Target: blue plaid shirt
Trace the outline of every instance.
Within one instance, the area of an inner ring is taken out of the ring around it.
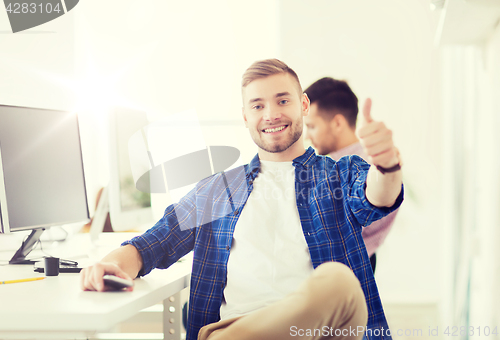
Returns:
[[[235,225],[253,188],[253,181],[257,177],[260,167],[259,159],[256,155],[249,164],[224,172],[216,174],[198,183],[194,189],[177,203],[168,207],[162,219],[152,228],[142,235],[124,243],[134,245],[141,254],[144,265],[139,275],[145,275],[155,268],[166,268],[194,249],[193,265],[190,289],[190,304],[188,320],[187,340],[196,340],[200,327],[220,320],[219,312],[227,277],[227,264],[230,253]],[[357,156],[343,157],[337,162],[328,157],[318,156],[310,147],[302,156],[294,159],[296,200],[301,223],[314,268],[327,261],[342,262],[351,268],[360,282],[365,296],[368,309],[368,321],[365,335],[369,339],[391,339],[386,320],[366,249],[361,234],[361,228],[383,217],[400,206],[403,199],[403,188],[393,208],[377,208],[368,202],[365,195],[366,179],[370,165]]]

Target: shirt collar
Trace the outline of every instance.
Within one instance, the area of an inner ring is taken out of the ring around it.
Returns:
[[[309,147],[304,154],[298,157],[293,160],[293,164],[294,166],[298,164],[308,167],[312,165],[315,162],[316,158],[315,159],[316,154],[313,148]]]
[[[313,148],[309,147],[304,154],[294,159],[292,164],[295,166],[300,165],[308,167],[314,163],[316,154]],[[248,171],[247,175],[254,179],[260,171],[260,162],[259,158],[257,154],[248,165]]]
[[[366,156],[360,142],[356,142],[341,149],[333,152],[328,155],[333,159],[337,161],[338,160],[342,157],[348,155],[357,155],[361,157],[362,158],[366,158]]]

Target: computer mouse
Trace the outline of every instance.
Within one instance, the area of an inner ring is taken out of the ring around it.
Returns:
[[[124,288],[132,287],[133,285],[134,284],[130,281],[113,275],[104,275],[103,278],[105,286],[112,288],[116,290],[120,290]]]

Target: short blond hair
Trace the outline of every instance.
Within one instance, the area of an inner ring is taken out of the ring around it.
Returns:
[[[303,93],[298,76],[297,76],[296,72],[283,62],[277,59],[267,59],[265,60],[257,61],[252,64],[244,73],[242,77],[242,89],[255,80],[267,77],[273,75],[283,73],[287,73],[291,75],[297,82],[299,94]]]

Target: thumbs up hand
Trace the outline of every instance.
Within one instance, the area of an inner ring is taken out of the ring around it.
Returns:
[[[399,163],[398,151],[394,145],[392,137],[392,131],[387,128],[383,122],[374,121],[371,115],[371,107],[372,103],[369,97],[365,102],[362,111],[362,117],[357,133],[360,142],[365,152],[369,157],[369,161],[374,165],[389,169]]]
[[[373,120],[371,116],[371,110],[372,102],[370,98],[367,98],[364,103],[362,111],[363,117],[362,125],[366,125],[366,123],[370,123],[374,121]]]

